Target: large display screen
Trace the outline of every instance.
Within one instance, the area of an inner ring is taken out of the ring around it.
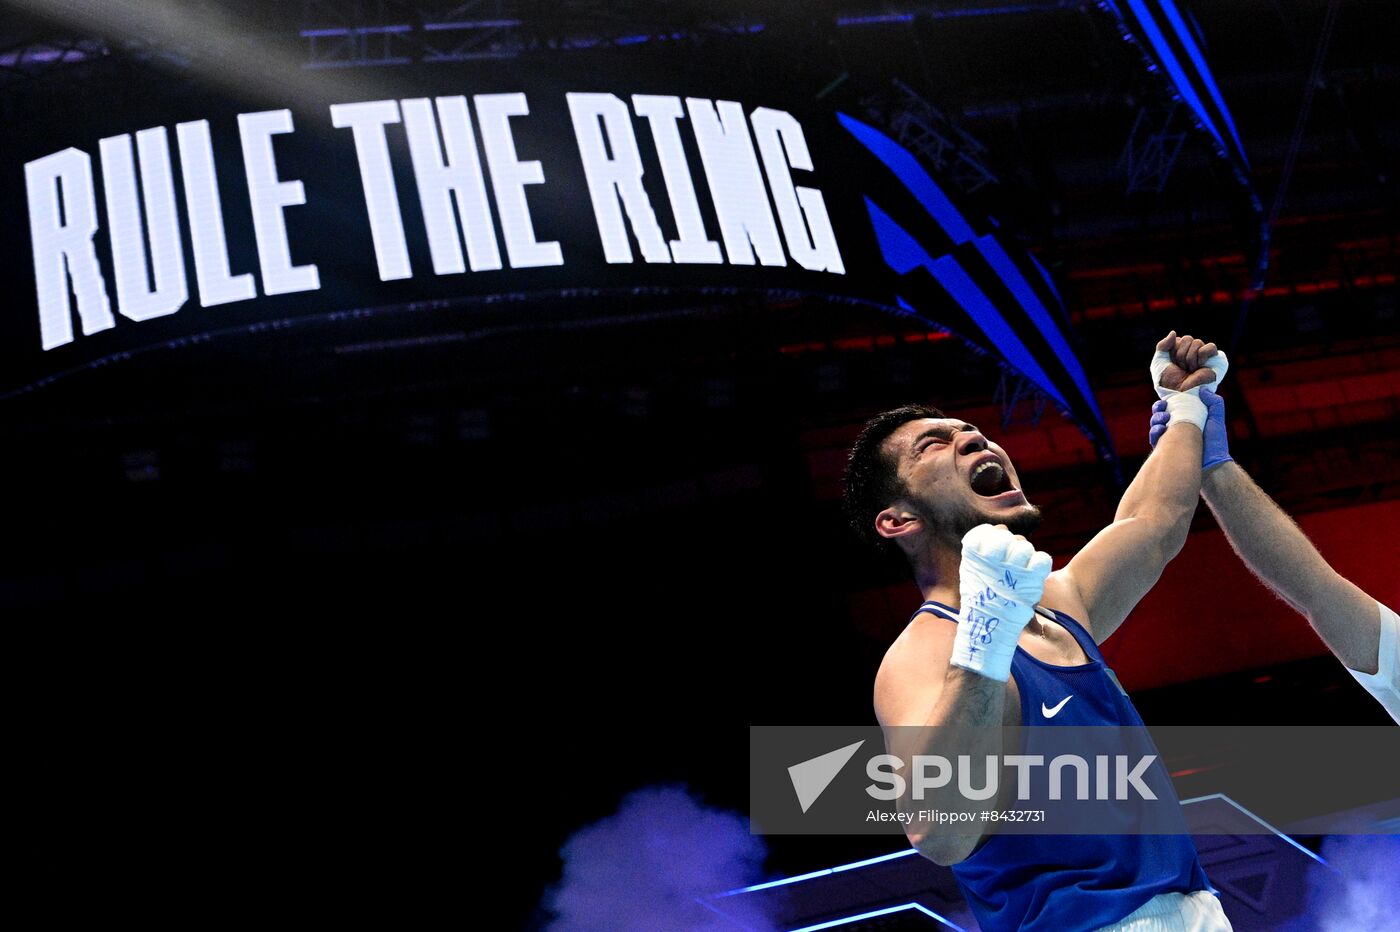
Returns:
[[[654,57],[621,57],[605,68],[539,71],[517,60],[508,69],[461,66],[405,69],[378,96],[243,100],[184,79],[158,83],[159,93],[100,100],[88,96],[39,114],[3,154],[6,253],[30,268],[0,327],[4,350],[0,393],[22,392],[77,369],[240,329],[281,327],[303,319],[354,315],[436,301],[489,301],[505,295],[568,295],[571,291],[723,289],[816,294],[922,319],[1001,359],[1077,422],[1108,457],[1112,449],[1070,341],[1053,283],[1026,249],[974,212],[873,118],[791,98],[779,74],[759,85],[698,67],[678,76]]]

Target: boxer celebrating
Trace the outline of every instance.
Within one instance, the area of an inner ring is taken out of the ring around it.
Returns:
[[[856,531],[874,543],[903,553],[925,600],[887,651],[876,677],[873,703],[890,752],[905,761],[915,754],[1001,755],[1001,725],[1079,725],[1142,726],[1142,719],[1103,661],[1097,645],[1112,634],[1184,544],[1198,494],[1206,406],[1197,396],[1201,386],[1216,378],[1216,347],[1173,333],[1161,342],[1151,364],[1154,381],[1166,391],[1173,421],[1121,499],[1115,518],[1059,571],[1025,539],[1040,523],[1041,513],[1028,499],[1007,453],[970,424],[928,406],[912,405],[881,413],[866,424],[850,452],[845,477],[846,506]],[[905,829],[910,841],[925,857],[951,867],[983,930],[1193,929],[1214,932],[1231,928],[1212,892],[1187,835],[1064,835],[988,834],[972,823],[965,834],[934,833],[915,823]],[[1199,369],[1189,373],[1173,352]]]
[[[1229,455],[1224,401],[1214,392],[1219,380],[1199,392],[1209,414],[1204,428],[1201,493],[1236,553],[1264,585],[1303,615],[1348,671],[1400,724],[1400,615],[1336,572],[1323,558],[1301,530]],[[1154,403],[1149,432],[1149,441],[1155,447],[1173,419],[1166,400]],[[1202,362],[1181,351],[1179,344],[1171,354],[1171,362],[1189,374],[1196,372]],[[1394,563],[1394,546],[1384,534],[1379,539],[1393,548],[1390,560]]]

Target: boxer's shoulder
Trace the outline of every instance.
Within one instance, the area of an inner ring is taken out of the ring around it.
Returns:
[[[941,614],[921,611],[913,617],[886,650],[875,677],[874,698],[877,720],[884,726],[923,723],[942,690],[944,677],[952,653],[957,624]],[[1006,724],[1013,725],[1019,722],[1019,692],[1012,677],[1007,683]]]
[[[877,689],[881,682],[921,673],[926,676],[928,669],[936,669],[931,664],[946,664],[952,652],[953,641],[956,634],[956,624],[942,615],[931,612],[920,612],[913,617],[886,650],[877,674]]]
[[[1039,605],[1056,611],[1073,619],[1093,636],[1092,620],[1088,616],[1088,611],[1071,576],[1063,569],[1052,572],[1047,578]],[[1095,642],[1099,640],[1095,635]]]

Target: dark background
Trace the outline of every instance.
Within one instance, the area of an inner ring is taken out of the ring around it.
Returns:
[[[873,670],[919,596],[898,571],[865,556],[841,523],[835,480],[846,445],[870,412],[911,399],[931,400],[997,436],[1049,517],[1037,544],[1063,558],[1111,518],[1119,488],[1075,427],[1023,398],[992,362],[897,318],[821,298],[694,292],[531,300],[519,309],[538,324],[464,341],[453,309],[241,336],[79,373],[0,406],[6,512],[0,591],[36,722],[45,722],[44,780],[63,788],[63,804],[43,807],[55,863],[107,865],[116,899],[156,887],[192,893],[227,880],[374,898],[391,875],[426,888],[462,881],[461,857],[485,857],[498,899],[522,922],[559,868],[556,847],[577,828],[610,813],[629,788],[681,780],[717,806],[745,810],[747,725],[870,720]],[[759,82],[782,66],[786,92],[850,108],[898,76],[986,147],[980,157],[998,179],[971,199],[1024,235],[1059,284],[1127,477],[1146,453],[1148,350],[1169,328],[1224,342],[1235,337],[1249,276],[1234,196],[1197,141],[1188,138],[1162,191],[1127,193],[1119,156],[1151,89],[1109,23],[1075,4],[914,6],[911,21],[837,27],[842,8],[521,5],[490,43],[533,69],[585,69],[628,48],[572,49],[568,37],[686,32],[682,47]],[[1255,1],[1189,5],[1246,146],[1264,205],[1271,206],[1291,151],[1294,164],[1275,228],[1268,282],[1232,343],[1232,451],[1291,514],[1379,531],[1395,525],[1397,479],[1396,51],[1385,3],[1342,3],[1304,132],[1294,131],[1327,5]],[[1222,618],[1197,591],[1129,621],[1110,655],[1149,723],[1386,721],[1293,612],[1259,592],[1236,562],[1210,563],[1217,589],[1262,610]],[[56,101],[140,93],[131,74],[184,80],[230,59],[171,24],[169,33],[15,11],[0,106],[9,135],[23,137]],[[336,54],[298,34],[309,25],[336,25],[321,4],[217,4],[242,40],[316,63]],[[771,873],[792,874],[891,850],[862,839],[769,838]],[[1382,579],[1396,560],[1392,534],[1326,553],[1346,569]],[[1191,630],[1229,624],[1237,643],[1210,652],[1179,650]],[[397,5],[346,4],[335,14],[362,25],[405,12]],[[85,50],[80,61],[24,61],[34,48]],[[1203,508],[1192,548],[1220,547]],[[350,71],[393,92],[394,67]],[[763,32],[710,28],[719,20],[765,23]],[[562,803],[548,818],[526,807],[543,796]],[[5,319],[34,313],[13,295]]]

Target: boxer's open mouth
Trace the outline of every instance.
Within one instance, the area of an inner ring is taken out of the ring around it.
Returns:
[[[983,497],[992,497],[1014,490],[1010,477],[999,461],[989,460],[975,467],[968,480],[974,492]]]

